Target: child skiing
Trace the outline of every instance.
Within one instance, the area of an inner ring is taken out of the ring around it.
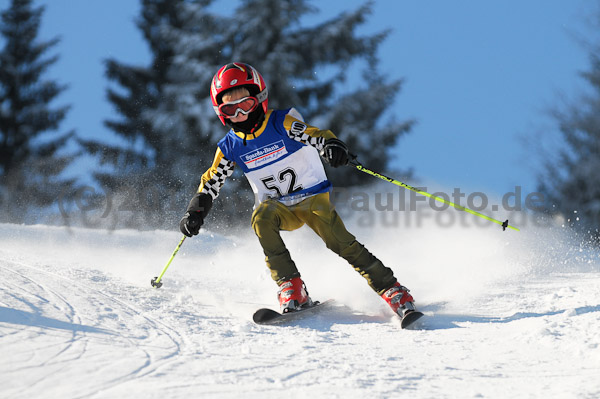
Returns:
[[[202,224],[227,177],[232,174],[234,165],[241,167],[251,186],[257,199],[251,223],[265,254],[267,266],[279,288],[278,295],[282,313],[296,311],[313,304],[301,276],[280,235],[280,231],[293,231],[306,224],[323,239],[327,247],[350,263],[367,281],[371,288],[381,296],[400,317],[415,310],[412,297],[407,289],[398,283],[391,270],[372,254],[348,232],[330,201],[329,192],[332,186],[325,173],[319,154],[334,168],[348,163],[348,148],[330,130],[322,130],[304,123],[302,116],[293,108],[285,110],[268,110],[268,91],[262,76],[250,65],[234,62],[221,67],[212,80],[210,93],[214,109],[221,122],[231,128],[224,138],[219,141],[213,164],[202,176],[200,185],[180,223],[181,232],[188,237],[197,235]]]

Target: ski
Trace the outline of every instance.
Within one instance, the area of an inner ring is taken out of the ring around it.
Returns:
[[[302,319],[315,314],[334,302],[332,298],[321,303],[316,300],[311,307],[306,307],[298,311],[283,313],[283,314],[268,308],[262,308],[256,311],[253,316],[253,321],[258,324],[263,325],[271,325],[282,324]]]
[[[421,317],[425,315],[421,312],[415,310],[409,311],[402,317],[401,322],[401,328],[404,329],[411,329],[416,327],[418,323],[416,324],[412,324],[414,323],[421,318]]]

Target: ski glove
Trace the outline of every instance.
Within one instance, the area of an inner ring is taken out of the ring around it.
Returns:
[[[212,206],[212,198],[209,194],[201,193],[197,193],[192,199],[189,204],[186,212],[180,222],[180,231],[188,237],[191,237],[198,234],[200,229],[203,224],[204,220]]]
[[[321,156],[333,167],[337,167],[345,165],[348,163],[348,149],[345,143],[340,140],[336,138],[331,138],[326,140],[323,148],[321,152]]]

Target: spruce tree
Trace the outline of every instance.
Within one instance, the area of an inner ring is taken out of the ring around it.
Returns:
[[[214,154],[216,137],[209,133],[219,130],[210,114],[214,112],[207,102],[210,80],[216,65],[210,62],[212,55],[218,53],[218,43],[213,40],[219,28],[212,23],[213,17],[203,11],[210,1],[190,2],[179,0],[143,0],[141,15],[137,22],[151,51],[152,59],[148,66],[127,65],[114,59],[106,60],[106,76],[116,84],[108,90],[108,98],[119,115],[119,120],[106,120],[105,125],[126,141],[128,145],[112,145],[96,140],[79,141],[88,152],[99,157],[101,164],[110,165],[112,170],[96,173],[95,178],[110,195],[118,197],[112,212],[122,227],[173,227],[199,184],[202,168],[208,165]],[[191,66],[181,62],[180,53],[188,40],[195,40],[205,44],[212,42],[203,52],[197,54],[200,71],[190,71]]]
[[[235,23],[231,23],[225,50],[231,54],[231,59],[249,63],[261,71],[269,88],[269,106],[279,108],[296,107],[308,123],[334,132],[364,164],[375,170],[386,170],[394,147],[401,136],[410,130],[413,121],[399,122],[387,113],[401,89],[400,71],[395,71],[393,76],[383,76],[378,70],[377,49],[390,32],[384,31],[374,35],[358,35],[357,29],[366,22],[373,4],[368,3],[357,9],[343,13],[312,26],[305,26],[311,15],[318,14],[318,10],[311,4],[319,4],[303,0],[278,1],[274,0],[249,0],[240,5],[235,12]],[[336,186],[352,186],[366,182],[372,182],[372,178],[349,168],[328,168],[328,175]],[[364,65],[361,79],[351,78],[349,74],[353,67],[359,67],[361,61]]]
[[[570,104],[555,108],[552,113],[562,140],[560,148],[553,155],[547,155],[544,165],[544,170],[539,179],[539,189],[546,197],[546,211],[552,214],[559,214],[563,216],[566,224],[574,228],[596,243],[600,244],[600,97],[600,44],[588,43],[590,66],[581,76],[587,84],[589,90],[576,101]]]
[[[401,81],[396,78],[383,78],[377,70],[376,49],[388,34],[384,32],[371,36],[359,36],[355,31],[366,21],[370,8],[369,4],[349,13],[344,13],[315,26],[303,26],[301,19],[316,11],[307,0],[252,0],[243,2],[229,15],[218,16],[210,11],[211,1],[194,1],[142,0],[142,16],[138,23],[152,51],[154,61],[147,67],[128,66],[114,60],[107,61],[107,75],[122,87],[109,91],[109,98],[121,116],[120,121],[108,121],[107,125],[131,144],[127,147],[111,147],[99,142],[84,142],[88,150],[102,156],[102,160],[118,167],[118,174],[96,175],[102,183],[112,190],[130,189],[130,203],[148,223],[150,215],[164,215],[165,219],[152,222],[172,226],[199,183],[201,174],[210,166],[218,140],[228,129],[220,123],[212,108],[209,96],[210,80],[219,67],[233,61],[247,62],[257,68],[265,78],[269,91],[269,106],[279,108],[296,107],[310,124],[334,131],[365,164],[375,169],[386,167],[391,149],[402,134],[408,131],[412,122],[398,122],[390,117],[383,121],[384,113],[400,91]],[[238,169],[221,191],[220,203],[211,212],[211,217],[233,220],[242,218],[245,223],[254,204],[248,185]],[[336,185],[351,185],[367,180],[368,176],[346,168],[328,171]],[[349,65],[360,60],[366,65],[361,84],[352,84],[347,73]],[[148,190],[165,198],[152,204],[143,201]]]
[[[73,161],[73,156],[64,154],[65,146],[74,133],[58,134],[57,130],[68,110],[67,106],[55,108],[51,107],[51,102],[66,88],[53,81],[44,79],[43,75],[51,65],[57,61],[58,56],[44,57],[48,50],[57,44],[58,39],[43,42],[37,39],[39,28],[44,8],[33,8],[30,0],[12,0],[10,6],[0,14],[2,22],[0,30],[4,45],[0,53],[0,204],[2,221],[22,223],[27,221],[38,222],[42,210],[53,203],[63,194],[72,188],[74,180],[61,178],[61,173]]]
[[[600,242],[600,128],[600,53],[591,54],[592,62],[592,69],[582,75],[592,89],[591,95],[581,98],[577,104],[553,113],[563,142],[561,147],[555,155],[548,158],[545,163],[545,170],[539,180],[539,191],[543,193],[546,199],[547,210],[552,214],[561,214],[565,220],[565,224],[573,227],[595,241]]]

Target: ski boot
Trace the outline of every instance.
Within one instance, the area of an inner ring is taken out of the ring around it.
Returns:
[[[308,307],[313,306],[313,302],[308,294],[304,283],[300,277],[295,277],[290,280],[286,281],[279,286],[278,297],[279,300],[281,313],[286,313],[300,310],[304,307]]]
[[[401,283],[396,282],[393,286],[385,291],[381,296],[390,306],[392,310],[402,318],[408,313],[416,310],[413,302],[414,300],[410,294],[408,289],[400,284]]]

